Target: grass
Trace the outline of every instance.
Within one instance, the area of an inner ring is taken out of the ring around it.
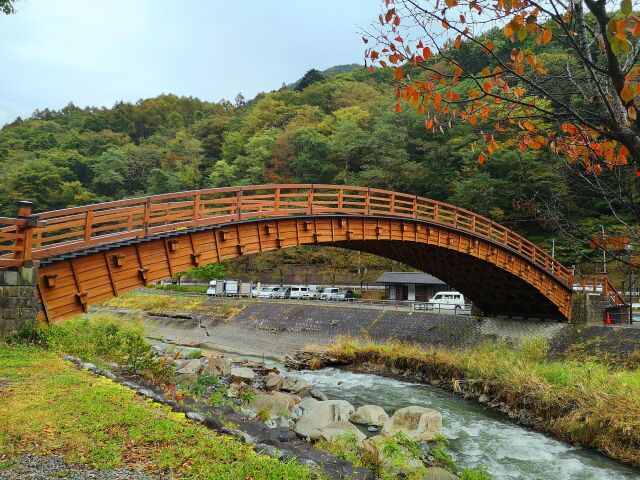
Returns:
[[[160,284],[148,287],[154,289],[166,291],[170,291],[186,293],[206,293],[208,286],[204,285],[189,285],[167,284]]]
[[[547,356],[548,344],[540,340],[524,342],[519,348],[508,348],[505,344],[488,343],[466,350],[459,350],[436,347],[424,347],[395,342],[380,344],[344,338],[327,347],[328,354],[341,360],[357,364],[368,363],[388,368],[397,368],[423,373],[424,377],[456,384],[455,380],[467,378],[476,394],[486,393],[494,400],[503,402],[514,410],[523,410],[542,418],[542,423],[536,427],[563,439],[595,448],[612,457],[635,466],[640,465],[640,370],[611,367],[593,360],[549,360]]]
[[[189,479],[309,479],[313,476],[308,468],[294,462],[283,462],[257,453],[250,448],[227,436],[220,435],[185,419],[184,415],[172,412],[170,408],[147,402],[130,390],[108,380],[75,369],[73,365],[62,360],[55,352],[37,347],[0,345],[0,377],[7,383],[2,389],[0,407],[0,454],[9,458],[28,453],[40,455],[51,454],[62,455],[68,462],[85,463],[98,468],[125,466],[143,468],[152,473],[171,475]]]
[[[179,313],[190,312],[200,312],[209,310],[207,309],[204,299],[193,297],[137,292],[130,292],[121,296],[113,298],[103,303],[106,306],[116,308],[139,310],[152,313],[165,312]]]

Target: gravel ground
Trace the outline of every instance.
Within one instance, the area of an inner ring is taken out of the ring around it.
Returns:
[[[170,478],[150,475],[140,471],[122,468],[107,470],[98,470],[82,465],[75,465],[67,464],[61,457],[53,455],[42,456],[26,455],[18,459],[17,463],[7,469],[0,471],[0,480],[15,480],[20,479],[43,480],[58,479],[81,480],[152,480],[164,478]]]

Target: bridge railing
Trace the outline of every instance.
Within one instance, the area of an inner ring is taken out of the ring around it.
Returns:
[[[274,216],[339,214],[346,215],[379,215],[422,220],[472,234],[503,246],[521,255],[534,264],[552,274],[567,285],[571,285],[572,271],[558,263],[539,247],[512,231],[482,216],[455,206],[422,197],[379,189],[354,186],[289,184],[285,185],[264,185],[220,188],[172,193],[96,204],[41,213],[37,215],[40,222],[27,241],[20,229],[20,219],[4,219],[5,224],[0,243],[0,267],[15,264],[23,249],[37,260],[90,247],[128,239],[149,237],[159,233],[197,226],[205,226]]]
[[[612,284],[606,275],[582,275],[574,277],[573,290],[577,292],[592,293],[602,295],[608,297],[615,305],[624,305],[626,302],[616,288]]]

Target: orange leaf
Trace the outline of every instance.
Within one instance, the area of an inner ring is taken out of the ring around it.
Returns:
[[[630,102],[634,97],[634,91],[629,85],[625,85],[621,91],[620,92],[620,98],[626,103]]]
[[[542,39],[543,43],[547,44],[551,41],[553,34],[552,30],[548,28],[546,29],[545,29],[542,35]]]
[[[427,119],[425,123],[425,126],[428,130],[432,128],[433,126],[433,120],[431,119]]]
[[[455,48],[458,49],[460,48],[461,44],[461,39],[460,35],[458,35],[455,40],[454,45]]]
[[[394,26],[396,26],[396,27],[400,25],[400,17],[396,15],[393,21]]]
[[[400,81],[403,78],[404,74],[402,68],[398,68],[400,67],[394,69],[394,76],[396,81]]]
[[[486,157],[483,153],[481,153],[478,158],[477,161],[479,165],[483,165],[485,162],[487,158]]]
[[[395,112],[397,113],[401,112],[402,108],[402,107],[400,103],[396,103],[395,106]]]
[[[429,59],[432,55],[432,53],[429,47],[425,47],[423,50],[423,57],[425,61]]]

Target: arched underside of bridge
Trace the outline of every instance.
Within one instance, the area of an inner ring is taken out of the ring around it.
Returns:
[[[423,221],[388,217],[342,215],[317,215],[248,220],[207,227],[178,230],[152,237],[111,244],[44,260],[39,270],[38,287],[41,319],[51,321],[87,311],[89,306],[126,292],[172,276],[188,269],[240,256],[307,244],[329,245],[367,252],[396,260],[437,276],[466,295],[486,315],[504,315],[529,318],[567,320],[571,317],[572,291],[558,279],[533,264],[520,254],[504,246],[468,233]]]

